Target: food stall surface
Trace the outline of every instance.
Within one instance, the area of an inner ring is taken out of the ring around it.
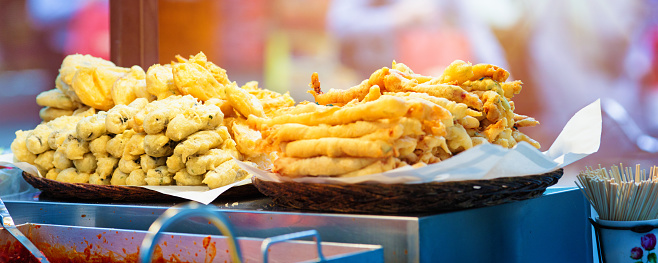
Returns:
[[[488,207],[441,213],[386,215],[324,213],[290,210],[273,205],[269,198],[261,198],[224,201],[220,198],[213,203],[228,219],[238,237],[264,238],[313,229],[318,231],[323,241],[358,244],[373,244],[383,246],[385,262],[528,262],[592,262],[591,228],[587,220],[590,215],[590,207],[581,192],[576,187],[549,187],[543,195],[537,198]],[[3,198],[16,224],[31,223],[131,230],[146,230],[161,214],[176,203],[122,203],[118,202],[98,203],[52,200],[42,197],[35,200],[34,195],[19,195]],[[219,231],[206,219],[192,218],[170,227],[167,231],[192,234],[219,235]]]

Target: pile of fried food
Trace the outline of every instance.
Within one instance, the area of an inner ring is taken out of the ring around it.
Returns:
[[[480,144],[491,143],[510,148],[524,140],[539,149],[540,144],[517,129],[537,125],[536,119],[514,113],[513,95],[520,93],[522,82],[508,80],[509,72],[490,64],[472,64],[458,60],[449,65],[439,78],[417,74],[404,64],[393,62],[392,67],[379,69],[360,84],[346,90],[332,89],[323,94],[317,73],[313,73],[310,92],[316,101],[296,104],[290,96],[259,88],[257,82],[249,82],[241,87],[229,80],[225,70],[208,61],[203,52],[187,59],[177,56],[177,61],[164,65],[153,65],[145,72],[140,67],[122,68],[102,59],[80,55],[72,55],[63,60],[55,89],[39,94],[36,102],[45,108],[40,112],[44,122],[32,130],[16,132],[16,138],[11,146],[16,160],[33,164],[48,178],[64,182],[121,185],[206,185],[212,188],[220,187],[252,176],[239,167],[236,160],[250,163],[263,170],[271,170],[287,177],[321,176],[350,177],[378,173],[409,165],[415,167],[439,162]]]
[[[417,75],[406,65],[394,62],[391,69],[385,67],[378,70],[360,84],[346,90],[331,90],[323,94],[316,72],[312,77],[310,93],[314,96],[316,103],[301,103],[297,106],[280,109],[282,113],[270,118],[251,115],[246,122],[262,133],[261,149],[280,153],[274,164],[274,171],[289,177],[319,176],[350,177],[378,173],[408,165],[419,166],[439,162],[477,145],[485,143],[493,143],[509,148],[514,147],[518,142],[525,141],[539,149],[539,143],[519,131],[519,127],[534,126],[539,123],[533,118],[515,113],[512,97],[520,92],[522,83],[518,81],[507,82],[508,72],[496,66],[487,64],[472,64],[458,60],[449,65],[440,77]]]
[[[208,61],[203,52],[186,59],[179,57],[172,64],[151,66],[146,73],[139,67],[121,68],[108,61],[86,55],[71,55],[64,59],[56,83],[57,89],[44,92],[37,97],[37,103],[45,107],[40,113],[44,121],[33,130],[18,131],[11,147],[15,160],[35,165],[46,178],[64,182],[115,185],[206,185],[215,189],[251,176],[239,167],[235,160],[245,161],[263,169],[271,169],[274,154],[257,152],[254,146],[261,137],[259,132],[246,126],[246,117],[252,114],[262,117],[279,108],[293,106],[294,102],[290,96],[258,88],[257,82],[250,82],[241,87],[229,80],[225,70]]]

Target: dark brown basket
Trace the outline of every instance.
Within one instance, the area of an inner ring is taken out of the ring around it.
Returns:
[[[40,189],[42,193],[49,197],[68,199],[99,200],[108,200],[132,202],[149,202],[172,201],[184,201],[185,199],[161,193],[141,187],[127,186],[98,185],[79,183],[66,183],[44,178],[34,176],[23,171],[23,179],[34,187]],[[242,198],[254,196],[263,196],[252,184],[242,185],[244,186],[232,187],[220,195],[220,198]]]
[[[326,184],[287,182],[278,183],[254,178],[253,183],[260,192],[270,197],[276,205],[302,210],[355,213],[378,213],[376,214],[438,212],[490,206],[541,196],[547,187],[556,184],[563,174],[563,170],[559,169],[545,174],[516,177],[505,177],[487,180],[477,180],[415,184]]]

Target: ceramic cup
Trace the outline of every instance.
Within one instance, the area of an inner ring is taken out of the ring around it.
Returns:
[[[656,244],[656,240],[658,233],[658,219],[641,221],[617,221],[603,220],[597,217],[596,219],[591,221],[597,232],[597,244],[599,247],[600,257],[602,257],[602,262],[658,262]]]

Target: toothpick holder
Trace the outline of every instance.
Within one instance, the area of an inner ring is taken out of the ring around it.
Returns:
[[[599,260],[601,262],[658,262],[656,244],[656,238],[658,234],[658,219],[639,221],[617,221],[603,220],[597,217],[595,219],[589,218],[590,222],[594,226]]]

